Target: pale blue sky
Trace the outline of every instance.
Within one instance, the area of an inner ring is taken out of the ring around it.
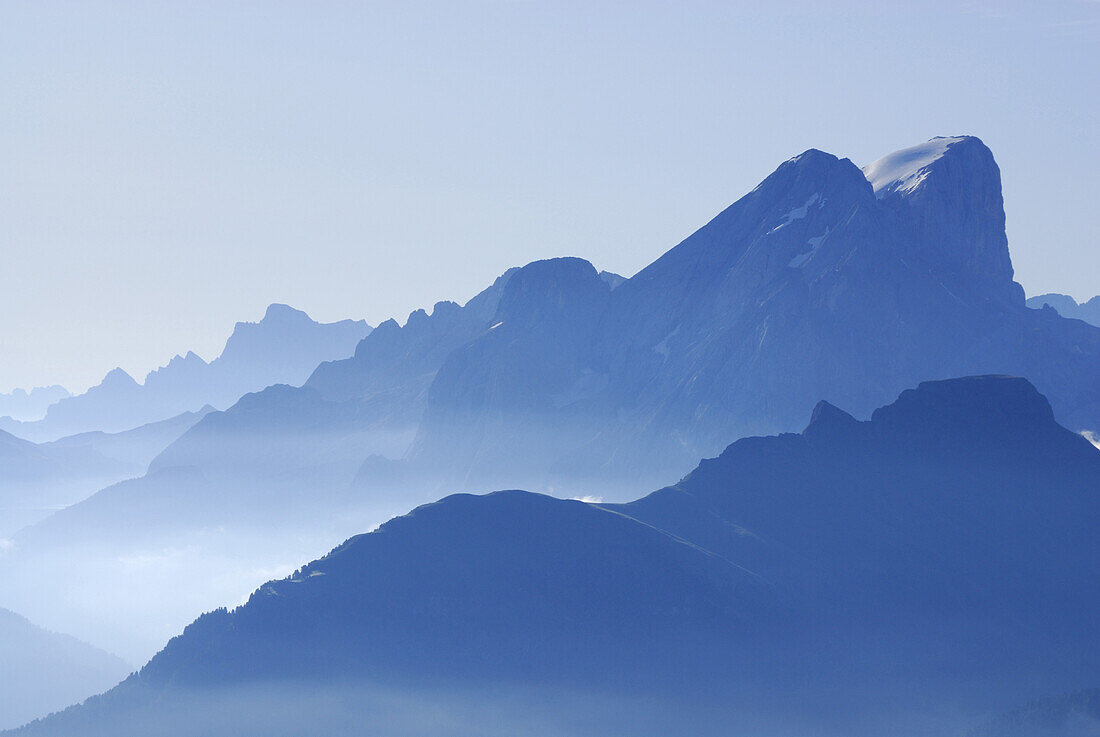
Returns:
[[[236,319],[258,320],[268,302],[288,302],[323,320],[364,317],[373,324],[445,298],[463,301],[508,267],[551,255],[577,255],[629,276],[747,191],[785,159],[813,146],[861,163],[936,135],[977,134],[992,148],[1002,169],[1012,258],[1027,293],[1061,290],[1082,299],[1100,291],[1097,185],[1100,150],[1100,3],[1084,0],[1002,3],[984,2],[524,2],[513,0],[378,3],[202,2],[3,2],[0,15],[0,389],[58,382],[80,389],[117,364],[138,375],[188,348],[213,358]]]

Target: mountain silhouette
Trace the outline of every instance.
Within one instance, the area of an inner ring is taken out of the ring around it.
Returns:
[[[244,592],[262,582],[261,573],[300,555],[316,556],[338,541],[411,507],[457,491],[511,488],[622,501],[672,482],[740,437],[798,430],[822,398],[862,418],[919,382],[967,375],[1004,374],[1027,377],[1048,400],[1059,423],[1075,431],[1100,428],[1100,328],[1026,306],[1022,288],[1012,280],[998,165],[982,141],[966,136],[931,140],[860,168],[849,160],[812,149],[781,164],[772,175],[654,263],[620,284],[578,258],[549,259],[509,271],[464,306],[445,302],[381,326],[358,344],[352,357],[320,364],[302,387],[276,386],[243,397],[225,412],[210,413],[151,462],[149,476],[94,497],[18,537],[20,572],[1,561],[0,593],[27,615],[136,659],[152,652],[165,628],[188,621],[181,605],[151,628],[150,604],[168,608],[173,597],[217,602],[233,582]],[[150,570],[140,586],[119,560],[163,560],[166,546],[150,540],[144,528],[160,530],[178,551],[194,551],[187,567],[201,596]],[[88,579],[116,585],[130,619],[70,596]],[[155,521],[131,514],[137,508],[158,510]],[[66,608],[48,607],[50,596],[64,597]],[[196,479],[192,488],[176,481],[183,475]],[[81,566],[62,563],[61,550]]]
[[[57,510],[81,501],[104,487],[125,479],[142,476],[148,468],[150,461],[213,408],[206,407],[198,412],[188,413],[120,433],[95,432],[65,437],[52,442],[35,444],[0,430],[0,464],[4,468],[0,479],[0,537],[8,536],[48,516]]]
[[[15,613],[0,608],[0,680],[5,686],[0,692],[0,729],[12,728],[65,707],[112,686],[129,673],[130,669],[121,659],[70,637],[41,629]]]
[[[115,484],[15,535],[13,549],[0,559],[0,594],[42,622],[103,645],[134,660],[143,660],[194,613],[247,593],[276,570],[292,567],[329,549],[332,544],[409,508],[404,494],[362,495],[348,488],[368,454],[400,454],[412,439],[433,377],[449,346],[459,346],[488,329],[508,273],[464,306],[443,302],[430,313],[415,311],[403,327],[389,320],[370,333],[351,358],[322,363],[302,388],[278,385],[245,396],[227,411],[209,413],[150,463],[147,476]],[[186,584],[163,575],[160,565],[183,565]],[[152,561],[137,570],[123,562],[135,559]],[[115,593],[109,601],[95,593],[105,587]]]
[[[519,328],[557,336],[576,333],[556,364],[532,359],[493,335],[449,356],[432,388],[410,463],[421,468],[437,462],[444,479],[439,488],[508,481],[535,488],[578,489],[597,475],[609,483],[625,477],[657,482],[672,469],[687,469],[693,458],[713,454],[740,435],[792,430],[822,396],[863,416],[905,387],[923,380],[1000,372],[1029,377],[1050,399],[1060,419],[1075,430],[1100,426],[1100,333],[1090,327],[1026,309],[1021,287],[1012,281],[998,169],[989,150],[975,137],[940,139],[891,155],[862,171],[849,161],[813,149],[785,163],[754,190],[617,289],[583,316],[545,308],[566,293],[557,283],[566,276],[536,264],[525,268],[547,276],[541,290],[525,286],[528,321]],[[574,289],[592,279],[576,271]],[[471,416],[493,419],[487,426],[471,422]]]
[[[169,363],[149,373],[141,384],[119,367],[110,371],[100,383],[83,394],[62,399],[49,407],[44,418],[35,422],[15,422],[9,419],[0,424],[6,430],[20,437],[39,442],[92,431],[119,432],[200,409],[206,405],[227,408],[243,395],[277,383],[301,384],[320,362],[349,355],[359,341],[371,331],[365,322],[348,320],[327,324],[316,323],[303,312],[281,304],[272,304],[258,323],[238,322],[219,357],[208,363],[193,352],[174,357]]]
[[[0,417],[9,417],[16,421],[22,422],[39,420],[43,418],[48,407],[61,399],[71,396],[69,391],[58,385],[52,385],[47,387],[36,387],[28,391],[18,388],[7,394],[0,393]]]
[[[1029,298],[1025,304],[1034,309],[1041,309],[1048,305],[1058,313],[1064,317],[1081,320],[1096,326],[1100,326],[1100,296],[1094,297],[1085,302],[1078,304],[1071,296],[1060,294],[1045,294]]]
[[[952,734],[1035,693],[1067,690],[1094,677],[1100,637],[1093,622],[1100,576],[1099,506],[1100,450],[1056,422],[1050,405],[1026,379],[982,376],[919,384],[862,422],[828,403],[818,404],[804,433],[741,439],[674,485],[626,505],[592,504],[517,491],[447,497],[352,539],[282,580],[263,585],[241,607],[202,615],[136,674],[102,697],[18,732],[51,735],[124,733],[145,722],[158,724],[159,734],[190,734],[203,719],[211,688],[226,696],[217,713],[223,733],[250,734],[264,688],[296,715],[285,725],[262,724],[266,734],[290,734],[307,727],[325,734],[403,734],[380,725],[374,693],[387,694],[389,709],[446,708],[453,693],[520,693],[576,717],[579,735],[605,733],[615,725],[585,731],[586,699],[638,697],[639,713],[661,712],[686,734],[727,734],[732,725],[749,718],[757,732]],[[483,717],[512,734],[542,734],[526,717],[486,698]],[[315,697],[327,691],[356,693],[360,722],[316,707]],[[668,725],[654,722],[636,733],[667,734]]]

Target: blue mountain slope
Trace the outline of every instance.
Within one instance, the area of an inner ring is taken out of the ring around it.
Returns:
[[[1094,680],[1100,637],[1094,625],[1099,590],[1100,450],[1055,422],[1049,403],[1024,379],[987,376],[921,384],[862,422],[823,402],[804,433],[742,439],[675,485],[627,505],[596,505],[515,491],[449,497],[349,541],[286,579],[261,586],[242,608],[203,615],[133,677],[98,700],[28,728],[20,734],[109,734],[150,722],[166,735],[191,733],[212,693],[224,695],[216,734],[249,734],[261,692],[302,707],[286,732],[264,721],[268,735],[313,729],[326,734],[429,734],[374,725],[370,716],[428,707],[466,715],[451,699],[465,689],[485,699],[467,707],[511,734],[551,734],[484,694],[523,693],[523,703],[575,715],[578,734],[667,733],[670,721],[685,735],[750,734],[956,734],[985,715],[1042,693],[1066,691]],[[621,715],[591,732],[584,722],[594,696],[619,704],[633,697],[637,714],[662,714],[641,729]],[[315,706],[321,694],[340,695],[340,717]]]
[[[1000,376],[924,383],[861,423],[824,402],[803,434],[741,440],[673,486],[618,509],[751,567],[795,598],[815,602],[815,626],[887,634],[909,621],[916,629],[910,640],[884,646],[882,657],[909,663],[914,649],[925,659],[966,672],[964,653],[984,670],[995,660],[1006,678],[1013,668],[1034,672],[1061,671],[1069,687],[1087,682],[1100,643],[1090,622],[1100,602],[1095,583],[1100,580],[1100,545],[1088,529],[1100,519],[1100,454],[1088,441],[1056,424],[1048,403],[1027,381]],[[747,539],[785,554],[767,556],[746,544]]]
[[[1001,715],[970,731],[966,737],[1091,737],[1100,731],[1100,689],[1095,688],[1084,691],[1033,700],[1025,705]]]
[[[562,306],[594,279],[591,272],[538,263],[519,271],[526,290],[501,302],[519,305],[529,337],[509,341],[487,334],[449,357],[433,385],[409,473],[439,465],[438,487],[508,483],[576,492],[597,477],[603,483],[658,483],[742,435],[794,430],[822,396],[862,416],[918,381],[973,374],[1004,373],[1027,376],[1049,397],[1060,420],[1076,430],[1100,426],[1100,329],[1025,308],[1021,286],[1012,281],[998,168],[989,150],[975,137],[939,139],[887,157],[867,168],[875,182],[851,162],[813,149],[785,163],[751,192],[605,298],[583,297],[584,317]],[[550,358],[518,347],[550,335],[563,346]]]
[[[0,609],[0,729],[12,728],[38,717],[42,717],[112,686],[125,677],[131,670],[122,660],[70,637],[41,629],[20,616],[5,609]]]

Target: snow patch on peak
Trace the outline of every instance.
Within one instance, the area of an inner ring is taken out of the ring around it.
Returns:
[[[963,137],[937,137],[919,145],[897,151],[881,158],[864,168],[863,173],[872,186],[877,198],[881,199],[890,192],[909,194],[917,188],[927,176],[929,166],[944,155],[950,146],[967,139]]]
[[[802,206],[792,209],[783,216],[784,221],[770,230],[768,234],[773,233],[788,225],[792,222],[806,217],[811,206],[820,199],[820,193],[814,193]]]
[[[792,268],[799,268],[815,255],[829,234],[830,228],[827,227],[825,233],[819,236],[809,238],[807,243],[811,248],[806,251],[798,254],[787,264]]]

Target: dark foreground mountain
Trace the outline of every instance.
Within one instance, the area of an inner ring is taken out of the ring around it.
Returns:
[[[1027,381],[1004,376],[923,383],[861,423],[830,404],[820,403],[804,433],[742,439],[674,485],[628,505],[597,505],[516,491],[449,497],[352,539],[286,579],[265,584],[240,608],[203,615],[119,688],[20,732],[25,735],[190,734],[431,734],[444,727],[447,734],[954,735],[993,713],[1043,693],[1070,691],[1096,680],[1100,637],[1094,622],[1100,605],[1100,450],[1056,423],[1050,405]]]
[[[1085,302],[1079,304],[1071,296],[1051,293],[1032,297],[1027,300],[1027,305],[1033,309],[1041,309],[1048,306],[1064,317],[1081,320],[1096,326],[1100,326],[1100,296],[1096,296]]]
[[[168,364],[149,373],[141,385],[120,368],[109,372],[100,384],[80,395],[65,398],[50,406],[44,418],[35,422],[16,422],[6,417],[1,427],[16,435],[38,442],[94,431],[119,432],[200,409],[206,404],[225,409],[244,395],[278,383],[301,384],[321,361],[346,357],[371,329],[365,322],[348,320],[327,324],[316,323],[304,313],[284,305],[272,304],[258,323],[238,322],[220,356],[208,363],[193,352],[174,357]]]
[[[130,671],[129,667],[120,659],[68,636],[46,631],[33,625],[22,617],[4,609],[0,609],[0,690],[0,729],[15,727],[32,719],[43,716],[110,687]]]

